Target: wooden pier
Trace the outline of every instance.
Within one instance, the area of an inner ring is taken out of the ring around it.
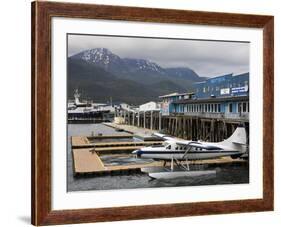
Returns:
[[[97,139],[101,141],[104,139],[116,139],[133,138],[133,135],[106,135],[104,136],[90,136],[92,137],[79,136],[71,137],[72,150],[73,162],[73,167],[74,175],[77,176],[77,175],[90,174],[94,176],[98,175],[109,174],[123,173],[130,172],[138,172],[141,168],[146,167],[150,167],[162,165],[162,162],[154,162],[142,164],[134,164],[126,165],[108,166],[104,165],[104,164],[100,158],[101,155],[110,154],[114,156],[126,153],[128,157],[130,156],[132,151],[139,149],[145,146],[158,145],[162,144],[164,141],[130,141],[98,142],[92,143],[91,140]]]
[[[112,149],[113,150],[122,150],[123,147],[126,150],[134,150],[134,148],[138,149],[140,147],[155,145],[160,145],[164,142],[162,141],[130,141],[110,142],[99,142],[91,143],[88,138],[89,137],[72,137],[71,140],[72,148],[76,149],[79,148],[91,148],[97,151],[108,150]]]
[[[109,127],[110,127],[130,133],[134,135],[134,137],[140,139],[144,141],[156,141],[161,140],[160,138],[153,136],[153,133],[157,132],[157,130],[153,130],[146,128],[138,127],[134,125],[130,125],[124,124],[124,125],[113,123],[102,123],[105,125]]]
[[[110,139],[132,139],[133,137],[133,135],[98,135],[96,136],[90,136],[86,138],[89,140],[95,140]]]
[[[217,142],[222,141],[232,135],[238,125],[244,125],[248,133],[249,127],[249,120],[241,117],[241,119],[237,118],[233,119],[229,118],[221,117],[217,114],[211,114],[207,117],[203,115],[191,115],[177,114],[166,116],[162,116],[158,112],[152,111],[148,111],[144,114],[137,114],[129,112],[124,114],[125,118],[125,124],[121,125],[117,125],[113,123],[109,123],[106,125],[113,127],[122,128],[131,132],[138,131],[144,131],[148,133],[152,133],[156,131],[160,131],[169,135],[189,140],[200,140],[212,142]],[[130,131],[129,125],[132,129]]]
[[[85,174],[98,175],[111,174],[125,172],[136,172],[140,171],[141,168],[145,167],[149,167],[158,166],[162,165],[162,162],[155,162],[143,164],[120,165],[112,166],[108,166],[104,165],[104,164],[97,153],[88,149],[73,149],[73,157],[74,163],[73,161],[74,174],[77,175]]]

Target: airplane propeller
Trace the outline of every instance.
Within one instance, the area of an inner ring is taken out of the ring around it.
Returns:
[[[138,154],[139,150],[135,150],[131,153],[135,155],[134,156],[137,160],[138,158]]]

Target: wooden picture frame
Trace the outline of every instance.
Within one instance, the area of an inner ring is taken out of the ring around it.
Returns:
[[[274,161],[273,157],[274,127],[273,123],[274,115],[273,107],[274,101],[274,85],[273,81],[274,57],[274,16],[269,16],[238,14],[175,10],[142,8],[84,4],[45,2],[37,1],[32,3],[32,225],[45,225],[79,223],[126,220],[200,215],[266,211],[272,211],[274,203]],[[113,208],[104,208],[52,211],[51,206],[51,121],[51,21],[51,17],[81,18],[131,21],[152,22],[178,24],[212,25],[221,26],[230,26],[250,28],[263,28],[263,86],[264,92],[263,119],[263,199],[253,199],[226,201],[188,203],[156,205],[134,206]]]

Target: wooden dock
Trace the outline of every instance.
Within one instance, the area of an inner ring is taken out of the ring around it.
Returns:
[[[141,149],[144,146],[127,146],[129,147],[123,146],[125,147],[108,147],[96,148],[92,148],[91,151],[94,151],[101,155],[104,154],[113,154],[120,153],[118,154],[126,153],[130,153],[135,150]]]
[[[129,134],[131,135],[103,135],[91,136],[87,137],[89,141],[90,140],[94,140],[109,139],[132,139],[133,137],[133,135]]]
[[[141,168],[148,167],[155,167],[164,165],[162,161],[157,161],[149,163],[141,164],[118,165],[112,166],[108,166],[104,165],[97,152],[93,151],[89,149],[73,149],[73,161],[74,159],[73,165],[74,175],[90,174],[94,176],[102,175],[119,174],[131,172],[140,172]],[[190,164],[217,164],[238,163],[246,163],[246,161],[241,159],[232,159],[229,157],[225,157],[223,158],[210,160],[194,161],[190,162]]]
[[[167,116],[163,115],[157,111],[148,111],[136,113],[132,111],[122,110],[119,114],[124,120],[124,124],[122,125],[111,123],[107,123],[108,126],[124,129],[126,131],[139,134],[135,132],[148,132],[161,131],[169,135],[189,140],[200,140],[212,142],[217,142],[222,141],[232,135],[238,125],[244,125],[248,133],[249,129],[249,120],[247,116],[239,115],[228,116],[221,113],[201,113],[193,112],[189,114],[178,113],[178,114],[173,113]]]
[[[74,160],[73,164],[74,174],[76,175],[87,174],[100,175],[105,174],[109,174],[132,171],[140,171],[141,168],[145,167],[149,167],[158,166],[162,165],[162,162],[155,162],[143,164],[120,165],[112,166],[105,166],[97,153],[88,149],[73,149],[73,160]]]
[[[72,136],[71,139],[71,143],[72,147],[83,145],[86,145],[90,143],[90,142],[87,137],[83,136]]]
[[[114,129],[122,130],[129,133],[133,134],[135,138],[138,138],[144,141],[150,141],[161,140],[161,139],[155,136],[153,136],[153,133],[157,132],[157,130],[153,130],[145,128],[143,128],[131,125],[119,124],[108,122],[103,123],[103,124],[109,127],[116,128]]]
[[[87,137],[72,137],[71,140],[72,148],[76,148],[74,149],[81,148],[93,148],[98,150],[98,148],[111,148],[116,150],[123,150],[120,148],[125,147],[123,148],[130,147],[141,147],[155,145],[161,145],[163,141],[131,141],[111,142],[102,142],[90,143]]]
[[[76,137],[71,137],[72,150],[73,162],[73,170],[75,176],[86,174],[90,174],[94,176],[98,175],[111,174],[121,174],[129,172],[140,172],[140,169],[144,167],[155,167],[160,166],[164,163],[161,161],[155,161],[150,163],[140,164],[136,164],[134,163],[126,165],[106,166],[100,158],[101,155],[110,154],[113,156],[115,156],[126,153],[130,157],[132,151],[139,149],[145,146],[156,145],[162,144],[164,141],[133,141],[105,142],[101,142],[91,143],[90,141],[93,137]],[[247,161],[240,159],[233,159],[230,157],[225,157],[217,159],[192,161],[191,164],[213,164],[240,163]],[[108,139],[117,137],[108,135],[106,136],[98,136],[101,140],[104,138]],[[119,137],[125,138],[124,136]]]
[[[101,160],[97,154],[95,153],[97,152],[90,152],[89,149],[73,149],[73,161],[74,159],[73,166],[74,172],[75,174],[79,173],[83,173],[96,172],[102,171],[105,169],[103,164]]]

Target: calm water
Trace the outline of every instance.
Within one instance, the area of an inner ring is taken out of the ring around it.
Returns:
[[[129,133],[123,132],[117,132],[112,128],[99,124],[68,124],[68,149],[67,153],[68,167],[67,171],[68,183],[68,191],[98,190],[115,189],[145,188],[158,187],[188,186],[205,185],[229,184],[248,183],[249,181],[249,169],[247,164],[232,164],[208,165],[202,166],[199,168],[210,169],[216,169],[218,174],[208,176],[180,178],[171,180],[153,180],[145,174],[140,173],[136,174],[105,176],[93,177],[94,176],[80,177],[73,177],[73,167],[70,143],[70,136],[90,136],[94,131],[94,134],[103,133],[104,135],[109,134],[117,134],[126,135]],[[119,165],[131,163],[137,163],[150,162],[153,160],[146,160],[136,159],[133,157],[128,157],[123,155],[109,156],[107,155],[102,157],[103,162],[107,165]],[[199,166],[193,166],[193,168],[197,168]]]

